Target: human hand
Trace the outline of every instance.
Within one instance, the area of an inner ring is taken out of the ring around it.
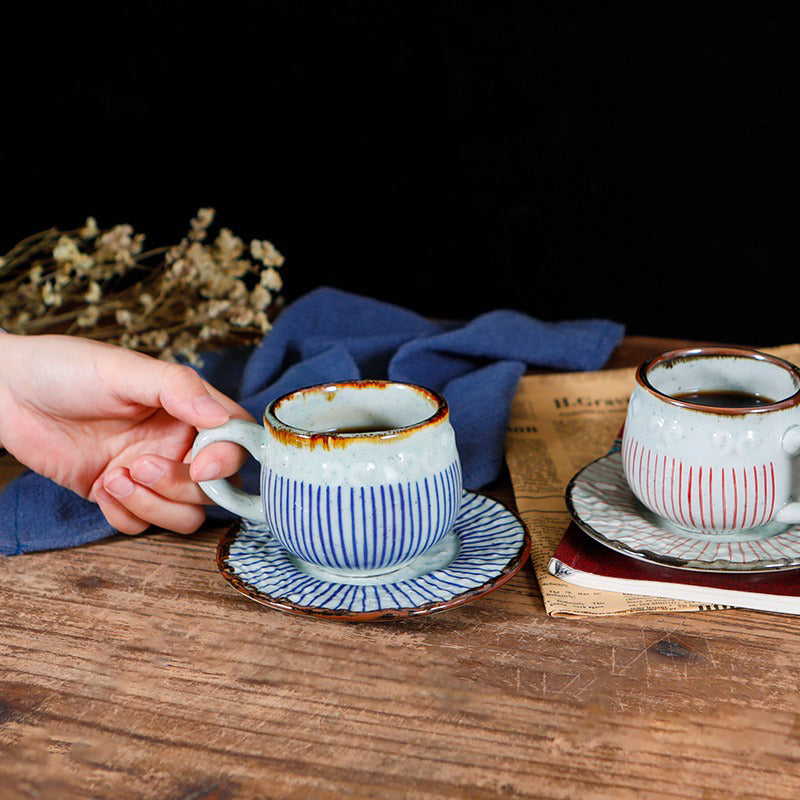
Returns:
[[[230,443],[216,443],[205,448],[189,466],[188,461],[197,429],[219,426],[231,418],[253,419],[243,408],[207,384],[189,367],[164,362],[121,348],[76,337],[48,335],[23,337],[2,333],[0,337],[0,443],[24,465],[98,504],[109,523],[123,533],[140,533],[151,524],[181,533],[195,531],[205,518],[203,505],[211,502],[194,481],[232,475],[242,464],[244,451]]]

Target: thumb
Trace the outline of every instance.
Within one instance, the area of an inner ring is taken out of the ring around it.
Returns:
[[[128,351],[132,357],[127,369],[112,368],[112,374],[116,372],[115,386],[117,395],[124,401],[133,401],[152,408],[162,407],[172,416],[197,428],[217,427],[228,421],[239,406],[234,402],[212,388],[190,367],[161,361],[144,355]]]
[[[192,368],[168,363],[163,384],[158,393],[159,403],[170,415],[198,428],[216,427],[230,420],[231,414],[213,394],[211,389]]]

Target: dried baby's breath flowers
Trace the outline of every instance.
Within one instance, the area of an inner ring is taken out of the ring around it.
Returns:
[[[135,233],[130,225],[118,225],[103,231],[91,216],[80,229],[63,231],[52,228],[24,239],[0,258],[0,326],[13,333],[27,334],[55,332],[73,334],[125,346],[166,359],[201,363],[199,351],[217,344],[248,344],[257,341],[270,329],[270,318],[280,304],[283,281],[278,271],[285,259],[268,240],[252,240],[249,246],[225,227],[211,241],[208,234],[215,215],[214,208],[201,208],[190,222],[190,230],[178,245],[143,251],[144,235]]]

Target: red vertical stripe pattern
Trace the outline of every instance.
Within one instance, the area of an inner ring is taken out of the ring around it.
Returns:
[[[623,442],[621,457],[625,475],[635,495],[649,508],[677,525],[712,533],[743,530],[763,525],[771,519],[775,511],[776,489],[775,468],[773,462],[754,464],[743,467],[723,467],[688,463],[652,449],[627,436]]]

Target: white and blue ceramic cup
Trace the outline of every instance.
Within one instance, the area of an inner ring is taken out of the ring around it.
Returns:
[[[406,383],[370,380],[331,383],[298,390],[273,401],[264,412],[263,426],[238,420],[198,433],[192,455],[214,441],[232,441],[244,447],[261,463],[260,496],[247,494],[222,479],[199,483],[202,489],[217,504],[244,518],[265,522],[284,548],[297,559],[338,575],[367,577],[393,572],[434,546],[450,531],[458,512],[462,493],[461,468],[446,400],[432,390]]]
[[[644,363],[636,370],[636,384],[628,406],[621,451],[624,474],[635,496],[653,513],[696,538],[705,538],[715,543],[761,539],[783,532],[788,525],[800,524],[800,500],[797,495],[800,472],[800,369],[785,360],[749,348],[710,346],[666,352]],[[732,402],[737,396],[751,399]]]

